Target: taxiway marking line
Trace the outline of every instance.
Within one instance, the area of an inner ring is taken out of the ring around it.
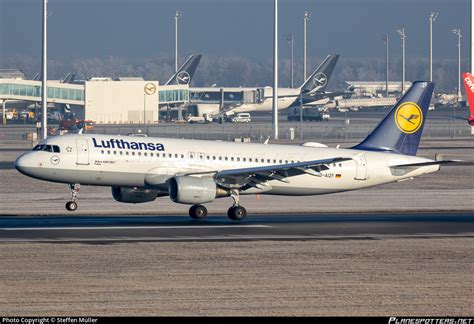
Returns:
[[[205,224],[200,226],[111,226],[77,227],[20,227],[4,228],[0,228],[0,230],[11,231],[22,231],[26,230],[30,231],[41,230],[96,230],[119,229],[208,229],[231,228],[268,228],[273,227],[268,225],[212,225],[206,226]]]

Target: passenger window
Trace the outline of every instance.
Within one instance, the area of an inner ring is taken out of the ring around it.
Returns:
[[[168,157],[171,158],[172,158],[172,154],[168,154]]]
[[[270,163],[272,161],[269,159],[267,159],[267,163]]]
[[[225,157],[225,161],[228,161],[228,157]]]
[[[240,161],[240,157],[237,157],[236,160],[239,161]]]
[[[181,158],[184,158],[184,154],[181,154]]]
[[[110,154],[110,150],[109,151],[108,149],[107,154]]]
[[[101,150],[101,154],[104,154],[106,152],[103,150]]]
[[[178,158],[178,154],[175,154],[175,158]]]
[[[129,153],[130,152],[126,151],[126,155],[129,155]]]
[[[118,153],[115,151],[113,151],[113,154],[116,155]]]
[[[123,151],[119,151],[121,156],[122,154],[123,156]]]
[[[246,158],[243,158],[243,162],[246,162]]]
[[[147,153],[145,151],[144,154],[145,158],[147,155]]]
[[[231,161],[234,161],[234,157],[231,157]]]
[[[133,156],[135,156],[135,152],[133,150],[132,155]]]

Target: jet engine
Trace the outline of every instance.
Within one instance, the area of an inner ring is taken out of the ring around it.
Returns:
[[[159,190],[141,188],[131,187],[124,187],[112,186],[112,195],[115,200],[120,202],[129,203],[141,203],[153,201],[159,196],[163,196],[162,195]]]
[[[173,202],[185,204],[200,204],[213,201],[215,198],[230,196],[230,192],[227,190],[217,186],[217,185],[212,179],[187,176],[177,176],[179,177],[174,177],[168,180],[168,190],[170,197]]]

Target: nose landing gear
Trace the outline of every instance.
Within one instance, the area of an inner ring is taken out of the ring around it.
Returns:
[[[69,184],[69,186],[71,193],[71,201],[67,202],[65,206],[68,211],[76,211],[78,206],[76,202],[78,194],[78,193],[80,190],[80,184],[76,183],[72,184]]]

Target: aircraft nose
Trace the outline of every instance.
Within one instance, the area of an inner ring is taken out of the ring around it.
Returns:
[[[31,156],[29,153],[25,153],[25,154],[19,156],[15,161],[15,168],[20,172],[23,174],[28,175],[28,169],[32,167],[33,167]]]

